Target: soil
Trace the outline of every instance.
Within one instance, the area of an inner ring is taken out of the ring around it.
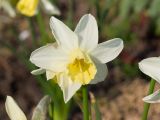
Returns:
[[[145,82],[145,80],[137,78],[137,79],[132,80],[129,82],[124,82],[120,84],[115,86],[110,90],[109,90],[107,95],[101,95],[103,96],[99,98],[98,101],[103,118],[103,120],[140,120],[142,116],[143,110],[143,106],[144,102],[142,100],[143,97],[147,95],[147,93],[149,86],[148,82]],[[152,104],[149,113],[148,120],[159,120],[160,110],[159,104]],[[160,86],[160,85],[157,84],[156,88],[157,90]],[[117,95],[116,96],[112,96],[113,94],[111,93],[117,93]]]

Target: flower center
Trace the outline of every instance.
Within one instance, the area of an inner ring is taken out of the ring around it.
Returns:
[[[39,0],[20,0],[17,5],[17,9],[23,14],[27,16],[33,16],[35,14],[38,4]]]
[[[78,49],[79,50],[74,50],[71,55],[71,62],[69,63],[67,69],[68,67],[68,73],[72,80],[78,82],[79,82],[84,85],[85,84],[91,83],[89,82],[94,78],[97,71],[95,66],[93,62],[87,54],[85,54]]]

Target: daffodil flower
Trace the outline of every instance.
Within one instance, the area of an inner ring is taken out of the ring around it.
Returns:
[[[10,17],[15,17],[16,15],[15,11],[12,6],[9,0],[0,0],[0,10],[1,8],[5,10],[4,11],[8,13]]]
[[[17,10],[21,13],[25,15],[30,17],[35,15],[37,12],[38,7],[41,6],[42,6],[46,13],[54,15],[60,15],[60,13],[59,9],[55,6],[48,0],[19,0],[19,2],[17,4]]]
[[[11,96],[7,96],[7,98],[5,104],[6,111],[11,120],[27,120],[26,116],[25,115],[22,110],[21,110],[17,104]]]
[[[56,81],[63,91],[64,101],[67,102],[75,93],[82,85],[91,84],[95,84],[104,80],[108,72],[107,68],[106,63],[114,59],[119,55],[123,48],[123,41],[119,38],[112,39],[102,43],[98,44],[98,30],[97,23],[94,17],[90,14],[87,14],[82,17],[74,32],[70,29],[63,23],[55,17],[51,17],[50,21],[50,25],[53,34],[56,40],[56,43],[46,45],[36,50],[31,54],[30,61],[40,68],[31,72],[34,74],[39,74],[46,73],[47,80],[52,79],[56,76]]]
[[[160,57],[150,57],[152,58],[148,58],[143,60],[139,63],[139,67],[141,71],[155,80],[159,83],[160,83]],[[143,102],[144,101],[148,103],[160,103],[160,90],[159,90],[155,92],[154,93],[143,98]]]

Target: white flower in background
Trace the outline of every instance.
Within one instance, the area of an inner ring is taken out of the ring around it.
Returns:
[[[47,14],[56,15],[60,15],[60,13],[59,9],[55,6],[48,0],[19,0],[19,2],[17,4],[17,10],[21,13],[25,15],[30,17],[35,15],[36,14],[38,10],[37,10],[39,6],[43,6],[42,7],[45,11]]]
[[[17,104],[11,96],[7,96],[7,98],[5,104],[6,111],[11,120],[27,120],[26,116],[25,115],[22,110],[21,110]]]
[[[104,80],[107,74],[107,68],[106,63],[116,58],[123,49],[123,41],[119,38],[112,39],[102,43],[98,44],[98,30],[97,23],[94,17],[90,14],[87,14],[82,17],[77,26],[74,32],[71,30],[63,23],[54,17],[51,17],[50,22],[50,26],[52,30],[54,36],[56,40],[56,43],[46,45],[36,50],[31,54],[30,61],[40,68],[40,69],[32,71],[33,74],[39,74],[46,73],[47,80],[52,79],[55,77],[57,78],[56,81],[61,88],[63,92],[64,100],[66,103],[70,99],[81,86],[82,85],[91,84],[95,84]]]
[[[25,41],[30,35],[30,34],[29,30],[24,30],[21,32],[20,33],[18,37],[21,41]]]
[[[56,15],[60,15],[61,14],[59,9],[53,4],[48,0],[41,0],[40,3],[41,1],[41,5],[44,10],[47,14]]]
[[[152,58],[148,58],[143,60],[139,63],[139,67],[141,71],[155,80],[159,83],[160,83],[160,57],[150,57]],[[143,98],[143,102],[144,101],[148,103],[160,103],[160,90],[159,90],[155,92],[154,93]]]
[[[4,11],[8,13],[10,17],[15,17],[16,15],[15,11],[12,6],[9,0],[0,0],[0,10],[2,8]]]

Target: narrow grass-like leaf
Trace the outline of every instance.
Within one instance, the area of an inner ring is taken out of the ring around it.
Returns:
[[[92,117],[94,117],[94,120],[102,120],[100,111],[95,97],[93,94],[93,93],[90,92],[91,106]]]
[[[149,0],[135,0],[134,3],[134,12],[137,13],[141,12],[145,7],[147,5],[148,1]]]
[[[120,1],[120,5],[119,8],[120,6],[119,11],[119,15],[120,13],[119,17],[122,19],[124,19],[128,16],[133,5],[133,0],[122,0]]]

